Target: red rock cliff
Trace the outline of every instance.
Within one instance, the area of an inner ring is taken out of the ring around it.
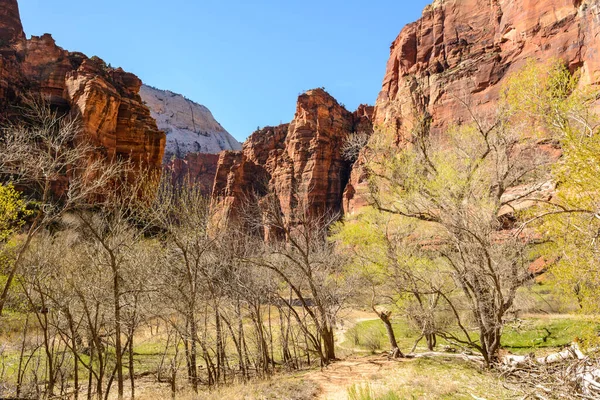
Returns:
[[[5,45],[16,40],[21,40],[25,38],[20,18],[17,0],[6,0],[1,3],[3,5],[0,9],[0,41],[4,42]]]
[[[312,214],[341,211],[342,195],[350,174],[351,164],[342,155],[341,148],[347,136],[358,129],[365,130],[371,129],[372,108],[363,106],[354,114],[349,112],[324,90],[316,89],[307,92],[299,97],[294,120],[288,125],[265,128],[254,133],[246,142],[241,152],[224,152],[220,157],[212,196],[226,207],[236,206],[250,193],[257,193],[261,195],[271,192],[277,196],[282,211],[289,222],[293,220],[294,211],[300,208],[305,208]]]
[[[534,58],[542,61],[559,57],[574,69],[581,66],[586,82],[597,82],[600,68],[600,41],[596,38],[600,30],[600,0],[493,0],[484,2],[476,0],[438,0],[426,8],[420,20],[405,27],[392,45],[382,89],[377,102],[376,119],[377,124],[390,124],[399,129],[410,119],[411,107],[429,111],[433,119],[434,129],[443,128],[447,123],[466,117],[466,110],[458,102],[466,98],[474,108],[481,109],[495,106],[503,80],[510,73],[519,69],[527,59]]]
[[[182,159],[176,158],[165,164],[165,169],[171,173],[174,181],[181,183],[188,180],[199,185],[204,195],[209,197],[212,193],[215,178],[219,159],[219,155],[215,154],[197,153],[189,153]]]
[[[420,20],[405,27],[391,46],[391,53],[381,91],[377,100],[374,121],[379,128],[395,131],[400,141],[410,131],[415,110],[420,113],[428,112],[432,119],[432,134],[441,133],[449,123],[469,120],[468,111],[460,102],[465,100],[475,112],[483,112],[496,106],[505,77],[520,68],[531,57],[540,61],[562,59],[571,69],[582,68],[584,83],[597,83],[600,79],[600,0],[437,0],[431,5],[426,7]],[[358,163],[353,171],[350,185],[345,197],[345,210],[350,213],[365,204],[365,198],[354,193],[365,192],[366,181]]]
[[[40,94],[54,105],[80,114],[84,124],[85,133],[94,139],[110,155],[118,155],[131,158],[135,162],[154,167],[160,167],[165,145],[165,134],[159,130],[147,107],[143,104],[139,94],[141,82],[135,75],[109,67],[97,56],[90,59],[80,53],[72,53],[60,48],[49,34],[25,40],[16,0],[0,0],[0,109],[4,115],[10,114],[14,104],[24,95]]]

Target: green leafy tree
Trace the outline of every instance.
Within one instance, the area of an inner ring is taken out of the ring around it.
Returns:
[[[560,144],[563,157],[551,168],[557,191],[550,201],[539,201],[544,212],[535,214],[523,224],[523,229],[535,226],[549,242],[545,249],[547,259],[556,261],[551,270],[552,281],[568,299],[575,299],[583,312],[596,314],[600,309],[600,249],[597,244],[600,234],[600,152],[599,118],[596,112],[599,91],[596,85],[587,85],[579,72],[572,74],[560,61],[546,65],[528,64],[520,73],[513,76],[511,83],[519,89],[507,94],[508,103],[513,106],[511,110],[513,118],[530,121],[530,126],[547,133]]]
[[[11,184],[5,185],[0,184],[0,285],[6,285],[7,281],[6,274],[12,269],[15,259],[14,251],[18,246],[18,240],[16,240],[16,235],[25,223],[25,219],[32,213],[27,208],[26,201],[22,198],[20,193]]]
[[[356,293],[365,300],[385,326],[390,344],[390,352],[393,357],[403,357],[397,342],[391,319],[393,312],[406,316],[421,334],[414,346],[413,351],[421,340],[425,338],[429,349],[433,350],[436,343],[435,327],[436,319],[434,312],[440,300],[437,290],[449,295],[455,287],[450,283],[430,279],[432,271],[436,270],[436,265],[429,260],[420,249],[419,243],[414,240],[415,225],[403,218],[381,212],[369,207],[349,223],[337,224],[333,238],[353,254],[347,273],[351,275],[360,277],[361,283]]]
[[[20,193],[11,184],[5,185],[0,184],[0,243],[5,242],[23,226],[26,217],[32,213],[26,209],[27,205]]]
[[[441,134],[431,135],[429,114],[415,109],[414,127],[400,149],[396,135],[379,132],[371,142],[366,157],[370,159],[367,168],[370,178],[370,197],[372,205],[381,212],[403,218],[415,226],[411,241],[419,244],[420,253],[436,266],[426,274],[418,274],[405,267],[404,283],[420,278],[419,293],[438,296],[441,309],[453,315],[453,324],[437,325],[434,332],[451,342],[473,348],[480,352],[489,366],[497,361],[505,315],[513,306],[518,289],[532,277],[528,270],[535,238],[531,232],[518,230],[515,223],[518,212],[546,195],[553,152],[540,150],[540,135],[545,134],[542,127],[531,124],[532,116],[520,113],[513,104],[518,98],[514,93],[525,78],[518,77],[507,86],[506,93],[495,112],[480,115],[466,102],[462,102],[471,120],[450,127]],[[554,108],[562,105],[554,101],[557,92],[539,99]],[[417,260],[406,259],[417,266]],[[568,90],[558,86],[555,91]],[[454,288],[446,286],[450,280]]]

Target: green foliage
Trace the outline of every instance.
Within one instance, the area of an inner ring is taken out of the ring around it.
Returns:
[[[530,125],[552,134],[554,139],[560,142],[562,157],[552,168],[553,179],[557,187],[557,192],[552,201],[543,207],[543,218],[532,218],[537,224],[538,231],[551,241],[544,247],[545,257],[556,262],[551,273],[551,280],[567,300],[576,301],[584,313],[597,313],[600,309],[600,249],[597,244],[600,233],[600,205],[597,200],[600,193],[600,134],[598,130],[599,119],[594,107],[600,91],[596,85],[586,85],[580,73],[571,74],[561,62],[541,66],[531,62],[508,82],[512,90],[505,96],[512,118],[528,121]]]
[[[596,259],[590,252],[576,252],[586,242],[596,244],[600,226],[589,228],[600,220],[595,199],[600,192],[600,145],[595,134],[596,118],[589,109],[597,97],[594,90],[583,89],[581,73],[572,74],[563,64],[557,62],[542,66],[531,61],[520,71],[509,78],[495,113],[481,116],[465,102],[463,106],[472,119],[450,127],[443,134],[431,135],[429,116],[415,114],[414,123],[405,123],[404,143],[398,147],[398,134],[382,131],[376,133],[367,150],[370,195],[375,211],[370,209],[336,230],[336,238],[353,250],[356,255],[354,268],[367,277],[373,288],[393,279],[395,293],[413,294],[416,300],[404,307],[423,328],[423,332],[432,329],[443,336],[481,351],[486,356],[488,344],[494,354],[501,339],[503,315],[513,306],[517,291],[529,278],[527,267],[540,255],[549,256],[547,250],[507,229],[514,216],[527,215],[520,210],[548,201],[543,188],[552,177],[550,166],[555,164],[557,151],[555,145],[560,139],[565,157],[552,172],[559,186],[562,205],[552,205],[547,215],[561,215],[566,210],[585,209],[569,213],[567,221],[561,220],[558,227],[544,226],[543,234],[563,232],[563,238],[576,217],[582,218],[575,228],[582,237],[574,241],[572,256],[556,253],[551,259],[591,265]],[[592,298],[587,291],[600,287],[600,279],[586,278],[587,284],[575,283],[581,298]],[[449,325],[448,314],[452,314],[463,332],[457,336]],[[566,240],[555,238],[554,245],[562,252],[569,248]],[[538,206],[530,214],[536,222],[545,211]],[[468,333],[473,324],[478,325],[479,339]],[[557,269],[556,273],[564,283],[567,272]],[[589,273],[600,277],[599,271],[591,267]],[[440,304],[446,313],[436,311]],[[583,273],[573,275],[581,280]],[[600,304],[596,299],[589,303]]]
[[[26,202],[22,199],[21,194],[11,185],[4,185],[0,184],[0,242],[4,242],[17,231],[24,223],[24,218],[31,214],[26,208]]]
[[[571,344],[575,340],[595,334],[599,333],[600,325],[590,320],[556,316],[558,317],[536,318],[519,320],[506,326],[503,337],[503,346],[512,352],[526,354],[536,349],[552,351]]]
[[[550,133],[561,136],[568,134],[577,124],[570,117],[571,113],[587,114],[594,99],[593,89],[588,86],[580,85],[581,77],[580,71],[572,74],[560,60],[552,60],[542,65],[532,59],[519,71],[511,75],[505,85],[501,100],[503,111],[510,119],[510,123],[515,124],[521,122],[528,133],[545,134]]]
[[[505,325],[502,340],[502,347],[515,354],[528,354],[532,352],[539,352],[539,354],[551,353],[571,344],[574,340],[588,338],[600,332],[600,324],[590,319],[582,317],[556,315],[558,316],[534,317],[520,319]],[[370,351],[367,344],[370,335],[379,339],[383,344],[386,339],[385,330],[379,320],[360,321],[348,330],[345,335],[346,341],[341,345],[349,347],[354,346]],[[411,348],[419,335],[419,331],[411,327],[404,322],[397,322],[393,324],[400,347],[405,348]],[[438,344],[442,346],[452,344],[442,339]],[[475,338],[478,333],[474,330],[472,333]],[[458,328],[454,328],[457,336],[459,334]]]

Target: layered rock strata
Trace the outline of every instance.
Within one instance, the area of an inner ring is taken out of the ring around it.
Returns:
[[[130,159],[136,163],[153,168],[161,167],[165,144],[165,133],[159,130],[147,107],[143,103],[139,95],[141,82],[135,75],[107,66],[104,61],[96,57],[89,58],[82,54],[69,52],[58,46],[49,34],[27,40],[23,32],[16,0],[0,0],[0,107],[3,116],[9,118],[17,113],[14,106],[26,97],[39,95],[50,102],[52,106],[80,115],[85,133],[99,146],[99,150],[110,156]]]
[[[213,192],[214,199],[226,208],[239,206],[250,196],[264,196],[270,193],[276,196],[280,208],[287,222],[293,223],[296,211],[307,212],[313,215],[340,212],[342,202],[342,195],[349,178],[352,163],[345,159],[342,150],[344,142],[351,133],[358,131],[371,131],[372,107],[361,106],[356,113],[349,112],[324,90],[316,89],[302,94],[298,99],[295,117],[290,124],[264,128],[251,135],[244,145],[242,152],[223,152],[220,157]]]

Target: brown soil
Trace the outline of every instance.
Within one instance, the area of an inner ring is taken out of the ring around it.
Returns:
[[[348,390],[352,385],[375,381],[384,378],[385,373],[398,366],[398,362],[407,362],[402,360],[398,361],[390,360],[384,355],[376,355],[378,356],[358,357],[350,358],[345,360],[336,362],[325,368],[320,371],[313,372],[307,375],[306,379],[310,380],[319,385],[321,389],[321,393],[318,398],[322,400],[346,400],[348,397]]]

